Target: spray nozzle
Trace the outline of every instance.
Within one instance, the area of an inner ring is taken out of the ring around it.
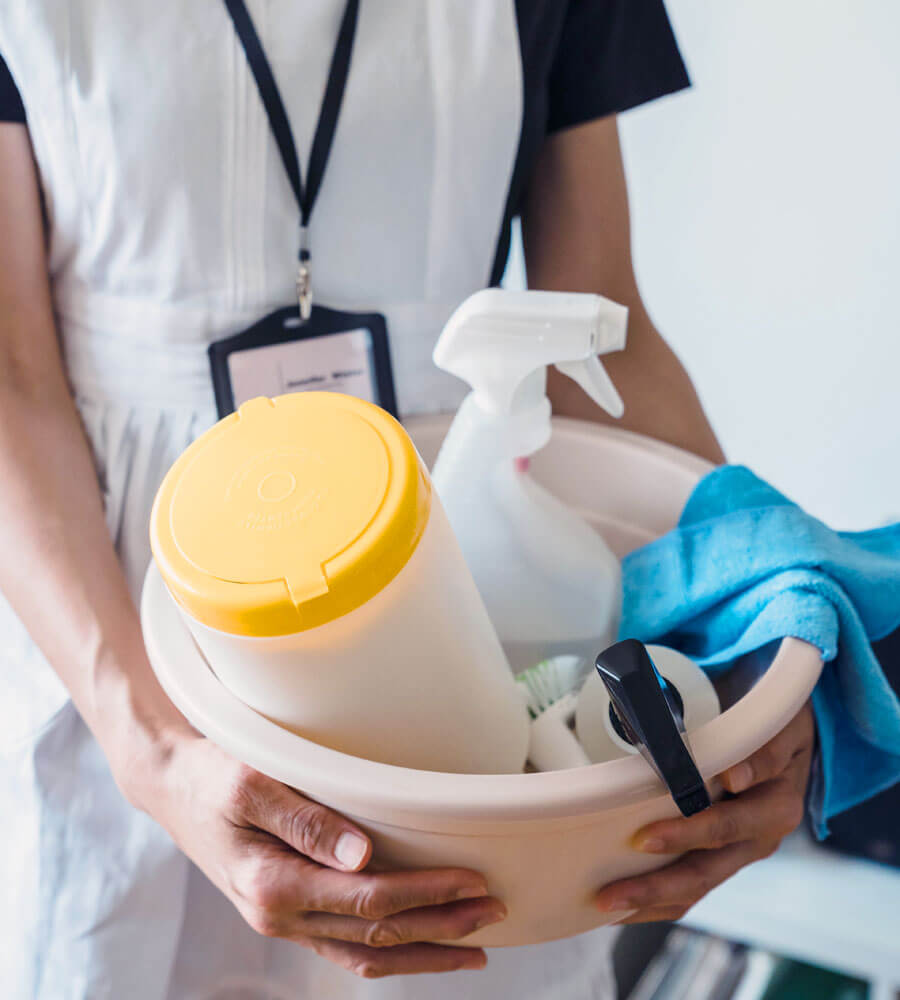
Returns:
[[[624,348],[628,309],[599,295],[540,291],[517,292],[488,288],[469,297],[452,315],[436,345],[433,359],[438,366],[470,383],[478,407],[490,414],[517,414],[545,405],[545,369],[551,364],[578,383],[591,398],[616,418],[622,415],[624,408],[620,397],[597,355]]]
[[[579,362],[563,361],[558,362],[554,365],[559,371],[572,379],[599,405],[616,418],[620,418],[624,412],[624,405],[616,388],[597,356],[594,354],[587,359]]]
[[[684,736],[684,704],[676,689],[661,677],[643,643],[633,639],[626,639],[613,644],[596,657],[596,670],[606,686],[610,700],[610,718],[617,733],[626,741],[637,748],[666,785],[683,815],[688,816],[709,807],[710,798]]]

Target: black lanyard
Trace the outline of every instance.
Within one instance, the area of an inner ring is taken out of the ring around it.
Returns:
[[[311,314],[312,296],[308,226],[330,152],[347,80],[358,14],[359,0],[347,0],[336,41],[310,155],[307,182],[304,187],[295,143],[289,119],[262,44],[243,0],[224,0],[253,75],[286,171],[300,210],[300,239],[297,290],[301,319],[307,320]]]

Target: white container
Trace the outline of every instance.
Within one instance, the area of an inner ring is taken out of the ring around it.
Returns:
[[[306,738],[342,752],[386,763],[440,771],[480,773],[521,772],[527,752],[528,720],[501,647],[436,494],[405,430],[372,404],[336,394],[306,393],[249,402],[197,440],[173,466],[159,492],[152,519],[153,553],[186,624],[220,681],[247,706]]]
[[[430,770],[480,773],[522,771],[526,750],[519,704],[513,704],[509,668],[438,498],[433,496],[429,520],[418,546],[401,572],[381,591],[358,608],[332,622],[298,633],[269,638],[239,636],[209,628],[179,609],[200,648],[222,682],[248,706],[313,741],[362,757]]]
[[[192,724],[235,757],[352,818],[373,836],[376,865],[402,868],[464,865],[484,872],[490,889],[509,906],[508,919],[470,935],[465,943],[484,946],[521,945],[570,936],[622,918],[624,913],[600,913],[592,904],[593,891],[610,881],[652,870],[673,860],[634,851],[628,838],[644,824],[679,813],[650,766],[639,754],[567,771],[505,775],[445,774],[394,767],[349,756],[305,740],[253,712],[216,679],[183,625],[154,565],[149,568],[140,611],[149,658],[163,687]],[[684,452],[630,433],[569,420],[559,420],[550,445],[535,458],[536,478],[592,521],[619,556],[673,527],[688,495],[709,465]],[[785,639],[774,657],[749,656],[716,682],[724,712],[691,733],[691,749],[699,770],[715,792],[714,776],[746,757],[778,733],[808,699],[823,666],[817,649],[796,639]],[[446,418],[426,418],[409,425],[425,461],[433,460],[449,422]]]
[[[624,347],[627,309],[600,296],[576,293],[487,289],[470,296],[450,317],[435,347],[434,360],[439,367],[466,380],[472,388],[452,423],[434,467],[434,483],[515,674],[548,659],[569,653],[589,662],[616,639],[621,607],[621,566],[600,534],[592,530],[579,513],[564,505],[531,476],[521,459],[541,450],[551,437],[551,407],[546,395],[546,366],[552,364],[579,383],[599,405],[618,417],[623,406],[597,355]]]

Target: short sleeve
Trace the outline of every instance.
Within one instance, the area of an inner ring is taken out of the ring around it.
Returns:
[[[620,112],[689,86],[690,81],[662,0],[569,0],[549,78],[548,131],[555,131],[597,118]]]
[[[0,54],[0,122],[19,122],[24,123],[26,119],[25,112],[19,92],[4,60]]]

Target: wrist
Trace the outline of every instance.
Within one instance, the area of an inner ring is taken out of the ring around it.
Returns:
[[[132,805],[144,811],[156,798],[166,777],[173,755],[182,743],[198,739],[198,734],[168,698],[156,679],[141,643],[131,654],[107,654],[95,674],[100,678],[96,689],[91,727],[102,748],[119,789]]]

